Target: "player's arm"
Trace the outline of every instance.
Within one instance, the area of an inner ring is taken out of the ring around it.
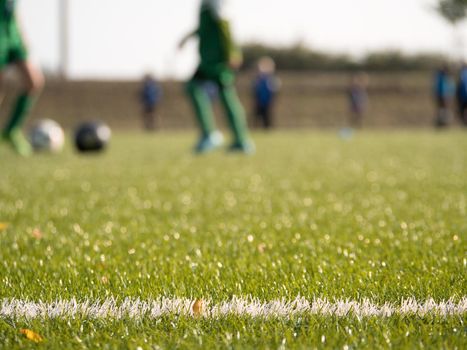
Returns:
[[[23,44],[26,49],[29,47],[29,42],[28,37],[24,34],[22,22],[20,17],[17,12],[19,11],[15,11],[14,16],[14,20],[16,24],[17,30],[17,32],[20,37]]]
[[[182,38],[179,44],[179,47],[180,49],[184,47],[187,42],[192,38],[196,36],[198,34],[198,30],[193,30],[195,31],[190,32]]]
[[[220,19],[220,26],[222,35],[222,39],[225,52],[225,57],[226,57],[231,68],[238,69],[242,65],[243,61],[243,56],[241,51],[234,41],[231,30],[229,21],[224,19]]]

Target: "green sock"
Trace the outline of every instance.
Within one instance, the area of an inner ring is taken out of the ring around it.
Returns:
[[[12,111],[10,119],[6,125],[2,134],[6,135],[10,134],[13,130],[18,129],[23,123],[29,111],[32,106],[34,101],[34,97],[30,95],[24,93],[24,94],[20,95],[17,100]]]
[[[235,138],[235,143],[244,143],[247,139],[247,132],[246,119],[245,112],[236,92],[235,86],[228,86],[226,87],[221,87],[220,91],[220,95],[222,103],[226,111],[230,126]]]
[[[214,117],[210,101],[208,95],[200,85],[200,84],[192,80],[187,85],[187,91],[189,95],[192,102],[199,125],[204,136],[208,135],[215,130]]]

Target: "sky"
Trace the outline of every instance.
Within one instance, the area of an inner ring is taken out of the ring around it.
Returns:
[[[259,42],[274,45],[288,45],[301,42],[315,49],[348,54],[358,57],[372,51],[387,49],[398,49],[407,53],[424,52],[437,52],[452,53],[455,48],[453,30],[433,11],[434,0],[241,0],[229,0],[229,13],[236,38],[240,43]],[[191,43],[181,51],[177,50],[177,45],[181,37],[196,26],[199,0],[69,0],[69,52],[68,75],[75,79],[137,79],[146,72],[151,72],[162,78],[184,78],[192,72],[197,63],[196,42]],[[19,15],[34,60],[47,70],[56,70],[60,63],[58,2],[63,0],[19,0]],[[463,23],[457,30],[467,40],[467,23]],[[464,51],[467,57],[467,45]]]

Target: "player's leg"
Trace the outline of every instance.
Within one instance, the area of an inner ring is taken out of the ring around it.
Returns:
[[[1,108],[5,96],[4,87],[4,70],[0,68],[0,108]]]
[[[4,83],[4,81],[5,71],[8,65],[9,47],[8,41],[6,40],[0,40],[0,108],[5,98]],[[1,142],[1,138],[0,136],[0,140]]]
[[[15,64],[19,71],[23,81],[23,88],[14,105],[8,121],[3,131],[4,138],[11,142],[12,145],[20,155],[27,155],[31,153],[31,147],[24,137],[21,131],[21,128],[29,112],[42,88],[44,83],[44,79],[41,71],[37,68],[28,60],[19,60]]]
[[[271,106],[271,105],[269,102],[268,104],[264,106],[264,112],[263,110],[264,116],[264,128],[266,129],[270,129],[272,126]]]
[[[145,107],[144,105],[143,116],[143,120],[144,130],[148,131],[152,131],[155,130],[155,119],[154,110],[153,106],[147,105]]]
[[[234,84],[220,85],[220,97],[224,108],[234,137],[234,141],[231,147],[231,151],[241,151],[247,153],[254,153],[255,149],[254,144],[249,140],[244,109],[239,99]]]
[[[161,126],[160,118],[158,113],[158,109],[156,105],[155,104],[152,108],[151,116],[152,120],[153,130],[159,130]]]
[[[362,120],[363,108],[360,103],[361,102],[354,102],[351,107],[350,118],[350,127],[356,129],[357,129],[361,128],[362,124]]]
[[[467,101],[464,101],[462,105],[461,110],[462,121],[465,127],[466,125],[467,127]]]
[[[256,102],[254,107],[253,114],[253,126],[255,129],[259,129],[261,127],[262,121],[261,113],[259,104]]]
[[[186,89],[192,103],[199,126],[201,130],[201,136],[199,141],[195,147],[195,151],[199,153],[204,153],[215,149],[222,145],[223,141],[223,137],[221,133],[216,130],[213,111],[209,97],[203,85],[203,81],[199,80],[195,77],[187,83]]]
[[[0,110],[4,109],[3,108],[3,104],[5,96],[4,85],[4,68],[0,68]],[[0,129],[0,147],[4,142],[2,141],[7,141],[5,137],[4,136],[3,131],[2,133]]]
[[[195,79],[191,79],[187,84],[186,88],[195,112],[196,117],[204,137],[208,135],[215,130],[214,117],[209,97],[202,85],[202,82]]]
[[[255,117],[256,123],[255,125],[256,129],[263,129],[264,127],[264,121],[263,108],[258,102],[256,105],[256,113]]]

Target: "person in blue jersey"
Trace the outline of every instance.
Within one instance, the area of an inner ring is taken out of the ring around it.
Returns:
[[[32,150],[30,145],[22,133],[22,126],[30,111],[44,83],[44,79],[40,69],[33,64],[29,58],[27,48],[16,18],[16,9],[17,1],[13,0],[0,0],[0,85],[4,78],[5,69],[10,65],[14,65],[19,72],[23,84],[19,94],[10,113],[6,124],[1,133],[1,140],[10,144],[19,155],[26,156],[31,154]]]
[[[460,71],[458,84],[457,85],[457,95],[458,109],[459,117],[464,126],[467,126],[467,63],[464,63]]]
[[[368,87],[369,78],[367,74],[363,72],[352,75],[350,85],[348,91],[349,106],[350,112],[350,128],[360,128],[362,124],[363,117],[367,111],[369,102]]]
[[[143,80],[142,85],[140,92],[140,100],[142,105],[143,121],[143,125],[145,130],[149,131],[153,131],[158,128],[160,123],[157,114],[157,108],[160,101],[162,97],[162,89],[159,84],[156,80],[151,74],[146,74]]]
[[[455,92],[455,84],[450,74],[449,66],[445,65],[436,71],[434,82],[434,96],[437,110],[436,113],[435,126],[440,127],[444,127],[448,125],[451,121],[452,117],[451,112],[451,107]]]
[[[255,124],[256,126],[260,125],[265,129],[269,129],[273,127],[273,108],[276,97],[280,87],[280,82],[275,75],[275,62],[269,57],[263,57],[258,61],[257,68],[257,74],[253,86],[253,92],[255,107],[254,105]]]

